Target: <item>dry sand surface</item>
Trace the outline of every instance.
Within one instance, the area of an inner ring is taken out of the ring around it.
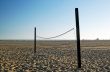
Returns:
[[[108,40],[96,40],[92,41],[88,40],[84,41],[85,40],[81,41],[81,53],[82,67],[81,69],[77,69],[77,63],[76,42],[74,41],[65,41],[67,40],[59,41],[37,41],[37,47],[36,54],[33,53],[33,41],[29,40],[9,40],[1,40],[0,43],[0,72],[110,72],[110,41]]]

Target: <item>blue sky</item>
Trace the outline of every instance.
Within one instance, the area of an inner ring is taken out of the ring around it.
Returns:
[[[98,38],[103,39],[110,39],[110,31],[109,33],[110,27],[110,1],[108,0],[0,0],[0,39],[33,39],[33,30],[36,25],[37,31],[37,35],[45,37],[48,37],[55,36],[64,32],[74,27],[75,29],[75,11],[74,13],[75,8],[79,8],[79,15],[80,25],[81,39],[94,39]],[[54,39],[76,39],[76,35],[75,30],[61,37]],[[38,37],[37,39],[39,39]]]

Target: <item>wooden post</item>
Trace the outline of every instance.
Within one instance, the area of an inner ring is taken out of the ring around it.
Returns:
[[[75,8],[75,12],[76,24],[76,29],[77,41],[77,58],[78,68],[81,68],[81,59],[80,46],[80,32],[79,25],[79,21],[78,8]]]
[[[36,26],[34,29],[34,53],[36,53]]]

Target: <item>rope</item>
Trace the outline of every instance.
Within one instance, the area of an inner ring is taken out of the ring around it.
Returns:
[[[43,37],[37,35],[38,38],[45,39],[51,39],[59,37],[64,35],[73,30],[75,28],[71,28],[71,29],[63,33],[56,36],[50,37],[47,38]]]

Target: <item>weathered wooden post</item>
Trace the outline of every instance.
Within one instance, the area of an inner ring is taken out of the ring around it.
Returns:
[[[36,26],[34,29],[34,55],[36,52]]]
[[[75,8],[75,12],[76,24],[76,29],[77,41],[77,58],[78,68],[81,68],[81,59],[80,46],[80,34],[79,23],[79,19],[78,8]]]

